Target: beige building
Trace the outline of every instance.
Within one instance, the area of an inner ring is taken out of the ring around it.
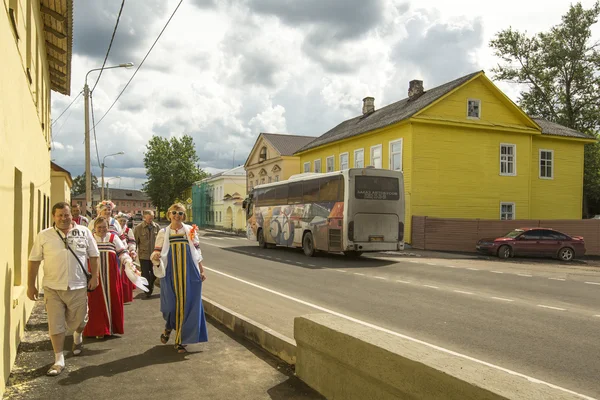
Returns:
[[[59,166],[53,162],[51,162],[51,205],[55,204],[59,202],[65,202],[70,203],[71,195],[71,189],[73,185],[72,175],[66,170]]]
[[[261,133],[258,137],[244,165],[247,175],[247,181],[246,186],[248,193],[258,184],[274,182],[282,180],[287,180],[292,175],[301,173],[300,168],[300,157],[292,155],[297,151],[315,139],[316,137],[282,134]]]
[[[55,91],[66,95],[70,95],[72,38],[72,0],[43,0],[39,1],[3,0],[0,6],[0,56],[1,60],[0,87],[0,137],[0,203],[4,212],[4,228],[0,233],[0,264],[2,268],[0,276],[0,309],[2,313],[0,320],[0,329],[3,333],[1,352],[0,374],[3,378],[0,387],[0,396],[4,393],[6,381],[10,373],[25,326],[34,304],[26,296],[28,254],[36,234],[51,224],[51,140],[50,91]]]
[[[244,211],[242,207],[243,200],[246,196],[246,173],[243,166],[241,166],[213,175],[193,184],[197,189],[193,195],[193,222],[201,226],[211,226],[223,229],[232,230],[245,229],[246,223]]]
[[[104,200],[111,200],[115,205],[114,211],[115,215],[120,212],[133,215],[143,213],[144,210],[153,210],[156,214],[156,208],[147,194],[143,191],[132,189],[114,189],[109,187],[105,189],[105,196]],[[96,207],[101,200],[101,188],[92,189],[92,214],[96,215]],[[72,204],[78,204],[83,210],[85,202],[85,193],[81,193],[72,197]]]

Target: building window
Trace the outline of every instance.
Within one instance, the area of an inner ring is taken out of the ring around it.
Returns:
[[[279,175],[276,175],[275,178],[275,182],[279,182]]]
[[[376,168],[382,168],[382,148],[381,144],[376,146],[372,146],[370,150],[370,155],[371,165],[375,167]]]
[[[333,172],[334,170],[334,156],[331,156],[326,158],[326,172]]]
[[[516,176],[516,145],[512,144],[500,144],[500,175],[509,176]]]
[[[268,183],[272,183],[272,177],[269,176],[268,179]]]
[[[347,152],[345,153],[340,154],[340,170],[344,170],[349,168],[348,158],[348,154]]]
[[[540,167],[540,179],[553,179],[553,150],[549,150],[539,149]]]
[[[259,156],[259,162],[261,162],[266,161],[267,157],[267,149],[266,147],[262,147]]]
[[[390,142],[389,147],[389,157],[390,163],[389,170],[402,171],[403,165],[402,161],[403,145],[403,139],[400,139]]]
[[[467,117],[470,119],[480,119],[481,107],[481,101],[476,99],[468,99],[467,102]]]
[[[303,165],[303,172],[306,173],[310,172],[310,162],[305,162]]]
[[[321,171],[321,161],[319,158],[318,160],[314,160],[314,172],[316,173],[320,173]]]
[[[364,149],[359,149],[354,151],[354,167],[357,168],[364,168]]]
[[[514,220],[515,218],[515,203],[509,202],[502,202],[500,205],[500,219],[503,220]]]
[[[265,178],[263,178],[265,177],[261,178],[261,184],[264,184],[265,182]]]

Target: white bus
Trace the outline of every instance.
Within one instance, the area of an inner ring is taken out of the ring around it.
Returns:
[[[247,219],[247,239],[258,241],[260,247],[265,248],[270,245],[277,245],[291,247],[301,247],[307,256],[313,256],[316,251],[341,252],[349,256],[359,256],[364,252],[392,251],[404,249],[404,184],[402,172],[368,167],[325,173],[306,173],[292,176],[289,180],[256,186],[244,202]]]

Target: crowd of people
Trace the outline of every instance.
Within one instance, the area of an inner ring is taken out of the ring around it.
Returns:
[[[114,204],[109,200],[104,200],[97,205],[97,217],[89,221],[77,206],[62,202],[52,207],[53,226],[42,231],[37,235],[29,257],[28,288],[27,293],[31,300],[38,300],[39,290],[36,284],[39,268],[42,264],[44,273],[42,284],[50,337],[56,360],[46,375],[53,376],[59,375],[65,367],[63,348],[67,331],[73,332],[72,355],[80,355],[83,350],[83,337],[93,337],[100,339],[108,336],[124,334],[124,304],[133,301],[136,287],[146,292],[145,296],[151,299],[156,282],[160,288],[160,307],[165,323],[159,339],[163,344],[167,344],[174,330],[174,348],[179,353],[187,353],[186,345],[208,341],[206,321],[201,298],[202,283],[206,279],[196,227],[186,224],[186,210],[184,204],[174,203],[168,210],[169,225],[162,229],[154,220],[154,213],[150,210],[144,211],[142,222],[132,229],[127,224],[129,216],[120,214],[113,218]]]

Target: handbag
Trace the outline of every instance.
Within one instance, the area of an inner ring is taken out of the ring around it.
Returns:
[[[87,285],[90,281],[92,277],[92,274],[88,272],[88,271],[83,265],[80,260],[68,244],[67,239],[67,237],[63,238],[57,230],[56,232],[58,236],[59,234],[59,236],[65,245],[73,255],[76,259],[79,265],[83,271],[86,277]],[[88,292],[92,292],[96,289],[89,289],[86,284],[87,290]]]

